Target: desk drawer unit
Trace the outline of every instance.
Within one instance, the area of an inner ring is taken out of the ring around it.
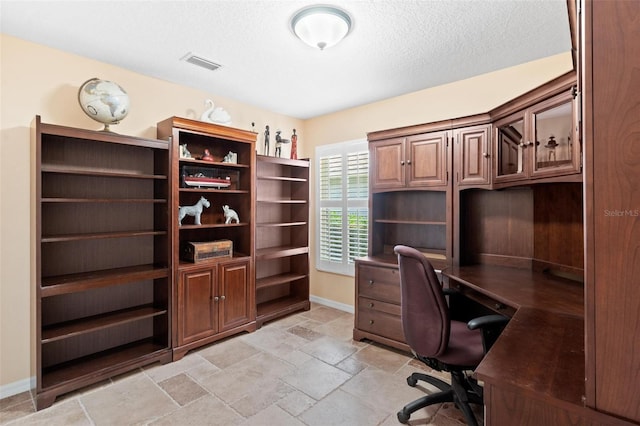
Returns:
[[[387,303],[364,297],[359,297],[358,303],[359,307],[358,323],[357,327],[362,330],[384,337],[399,341],[404,341],[404,337],[402,329],[400,306],[395,304]]]
[[[406,345],[402,328],[400,298],[400,280],[398,268],[393,265],[356,261],[356,306],[354,330],[354,340],[368,339],[380,343],[404,350],[408,350],[408,346]]]

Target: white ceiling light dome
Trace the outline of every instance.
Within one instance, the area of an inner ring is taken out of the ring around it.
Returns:
[[[348,13],[343,10],[333,6],[321,5],[306,7],[298,12],[291,18],[291,27],[295,35],[305,43],[321,50],[335,45],[343,39],[350,32],[352,25],[352,20]]]

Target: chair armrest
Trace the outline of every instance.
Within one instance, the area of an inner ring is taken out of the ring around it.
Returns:
[[[472,330],[480,328],[482,335],[482,340],[484,351],[486,354],[498,338],[508,322],[509,322],[509,318],[501,315],[487,315],[470,320],[467,324],[468,328]]]
[[[467,325],[469,329],[474,330],[478,328],[495,327],[503,327],[509,322],[509,318],[501,315],[488,315],[476,318],[469,321]]]

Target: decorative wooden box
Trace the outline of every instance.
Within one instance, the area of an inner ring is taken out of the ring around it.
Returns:
[[[198,262],[214,258],[227,257],[232,257],[233,253],[233,242],[230,240],[215,240],[217,241],[205,242],[188,242],[183,246],[182,255],[182,259],[191,262]]]

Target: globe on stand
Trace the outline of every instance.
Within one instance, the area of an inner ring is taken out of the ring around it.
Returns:
[[[110,132],[109,125],[117,124],[126,117],[129,111],[130,102],[128,94],[117,84],[113,82],[96,78],[92,78],[81,85],[78,92],[78,100],[82,109],[90,118],[105,125],[103,131]]]

